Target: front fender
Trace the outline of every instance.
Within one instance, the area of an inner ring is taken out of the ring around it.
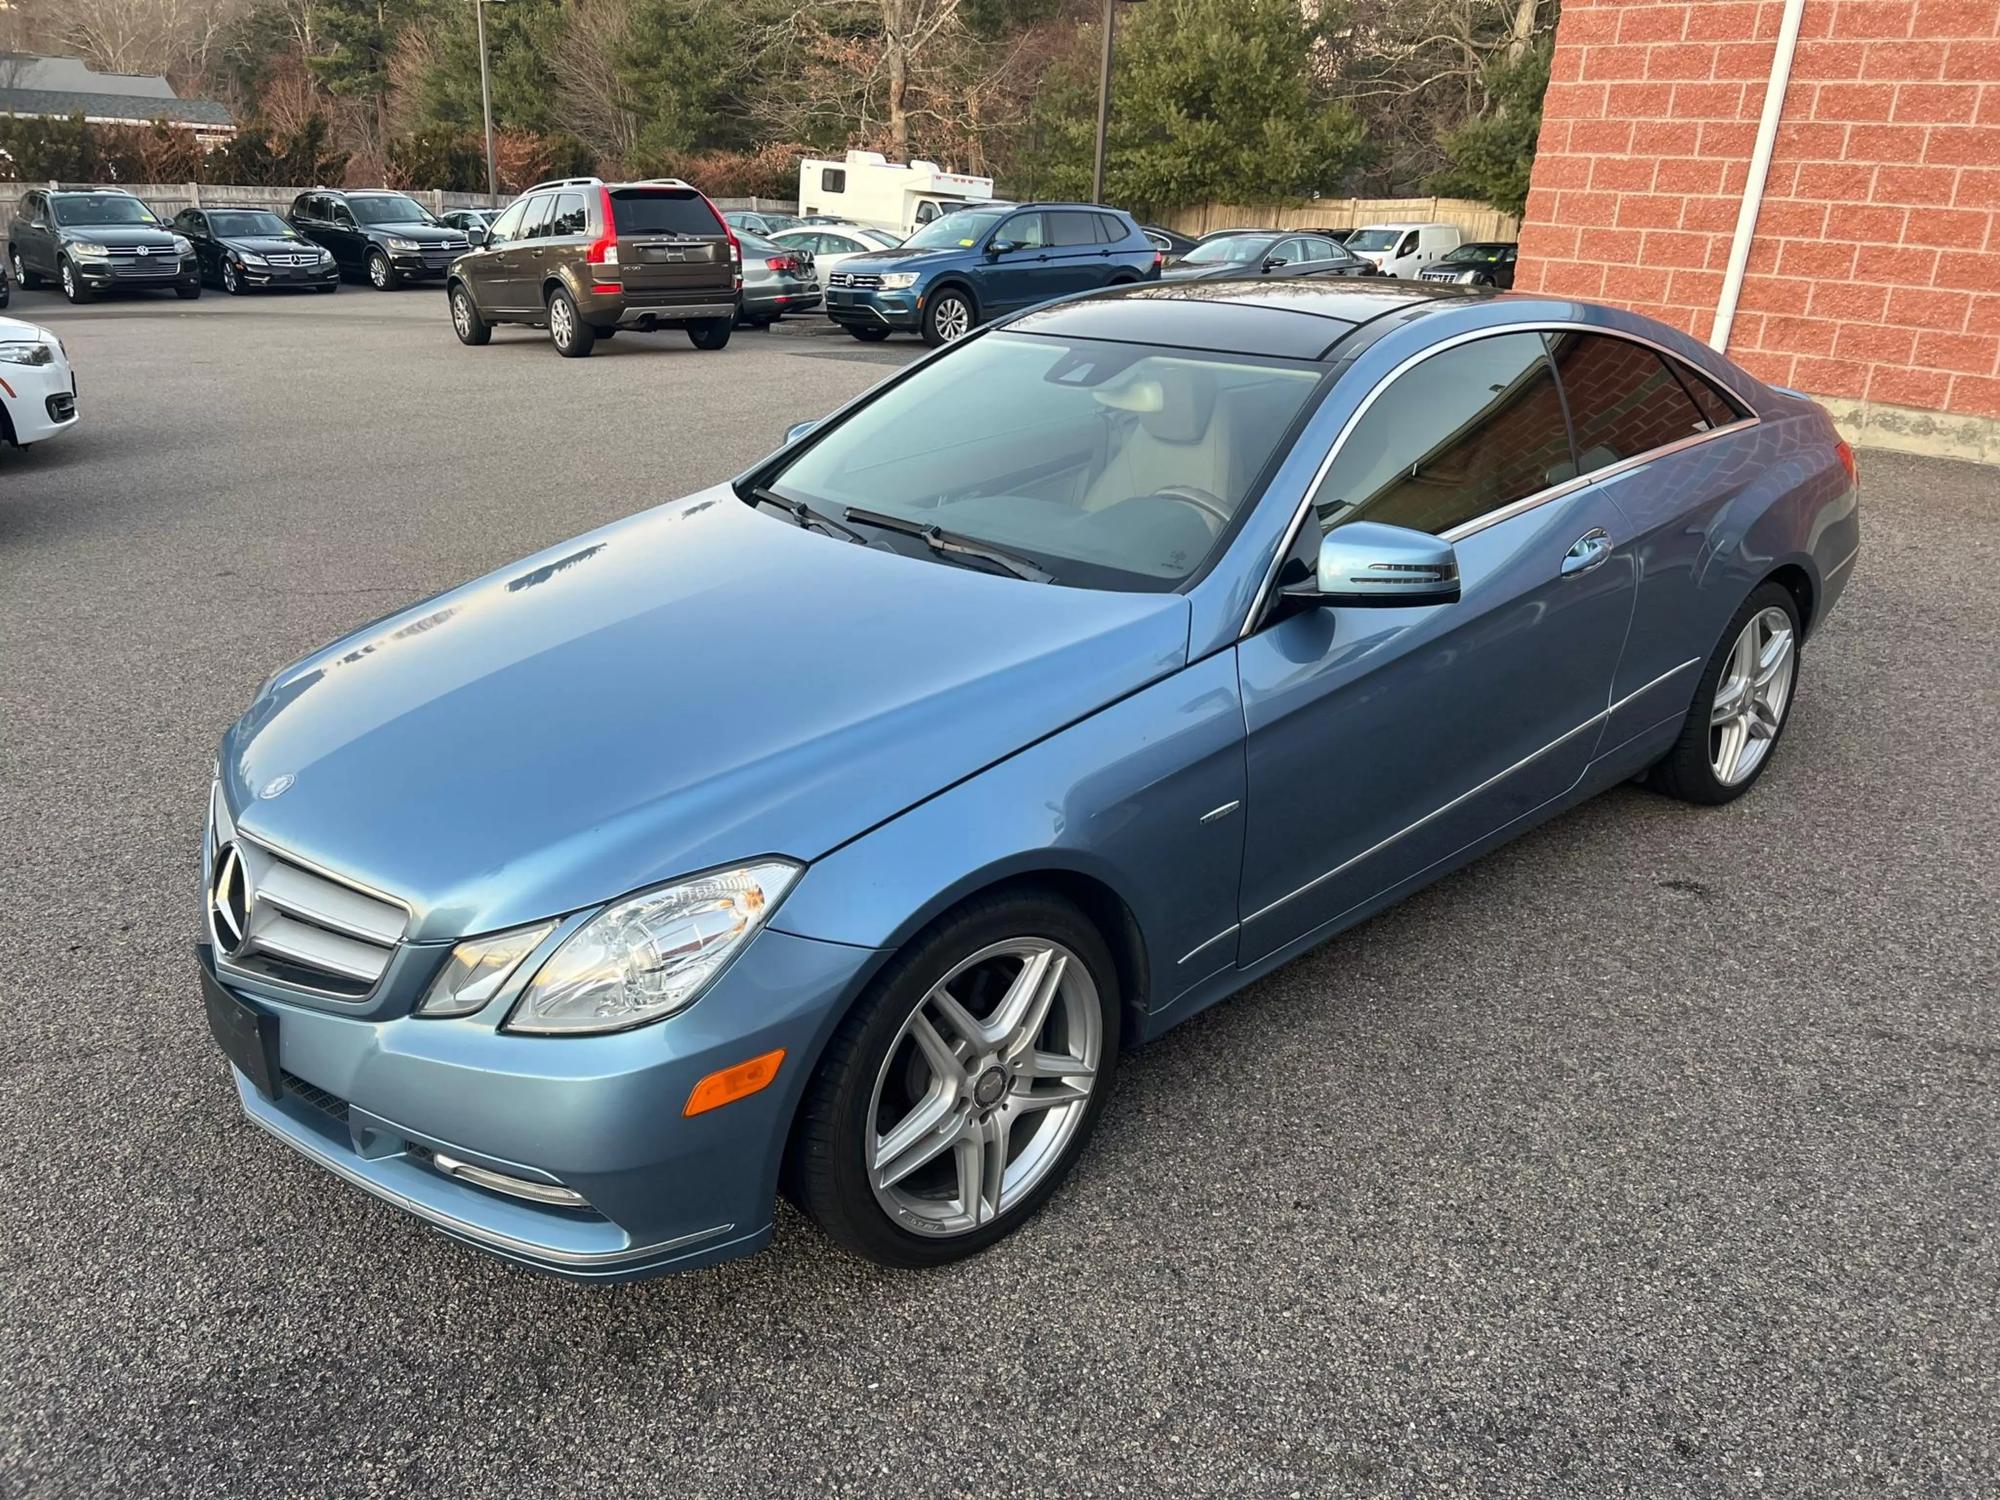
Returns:
[[[1003,880],[1060,871],[1092,879],[1115,893],[1133,915],[1144,946],[1153,992],[1140,1003],[1157,1009],[1235,958],[1234,942],[1215,940],[1235,928],[1245,795],[1244,730],[1233,648],[1197,662],[947,790],[841,847],[812,865],[771,921],[774,930],[872,948],[894,948],[960,901]]]

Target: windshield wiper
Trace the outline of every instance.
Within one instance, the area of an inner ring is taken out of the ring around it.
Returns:
[[[866,538],[841,522],[814,509],[802,501],[793,501],[762,487],[753,487],[750,491],[751,498],[757,502],[774,506],[788,515],[802,528],[817,528],[826,533],[857,544],[866,545]]]
[[[1046,583],[1054,581],[1052,575],[1024,556],[938,527],[892,515],[848,506],[844,511],[846,520],[897,532],[917,538],[934,551],[961,555],[988,562],[1021,579]]]

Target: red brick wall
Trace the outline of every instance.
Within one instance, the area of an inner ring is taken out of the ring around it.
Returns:
[[[1762,378],[1817,394],[2000,419],[2000,0],[1808,0],[1729,354]],[[1782,0],[1564,1],[1522,241],[1519,287],[1626,305],[1709,338],[1783,10]]]

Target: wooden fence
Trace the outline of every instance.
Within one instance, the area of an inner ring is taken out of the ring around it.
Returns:
[[[1508,241],[1518,238],[1519,219],[1473,200],[1431,197],[1394,199],[1335,198],[1250,205],[1208,204],[1191,206],[1165,214],[1159,222],[1179,232],[1198,236],[1218,229],[1247,227],[1343,229],[1376,223],[1406,221],[1441,222],[1457,225],[1470,239]]]

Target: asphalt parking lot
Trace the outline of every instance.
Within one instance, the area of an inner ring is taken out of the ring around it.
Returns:
[[[890,1274],[843,1258],[789,1210],[762,1257],[647,1285],[591,1289],[534,1277],[454,1244],[327,1176],[244,1123],[203,1023],[194,976],[200,820],[214,741],[273,667],[372,617],[586,528],[725,476],[916,351],[780,330],[700,354],[680,335],[626,336],[577,363],[525,330],[459,348],[435,291],[324,298],[122,302],[80,308],[22,293],[8,312],[58,329],[79,371],[83,422],[57,442],[0,459],[0,1164],[0,1495],[886,1495],[1992,1493],[2000,1486],[2000,663],[2000,479],[1990,470],[1864,452],[1866,545],[1844,602],[1805,652],[1800,701],[1779,756],[1753,796],[1711,812],[1620,789],[1434,887],[1129,1058],[1093,1149],[1047,1213],[984,1258],[935,1274]]]

